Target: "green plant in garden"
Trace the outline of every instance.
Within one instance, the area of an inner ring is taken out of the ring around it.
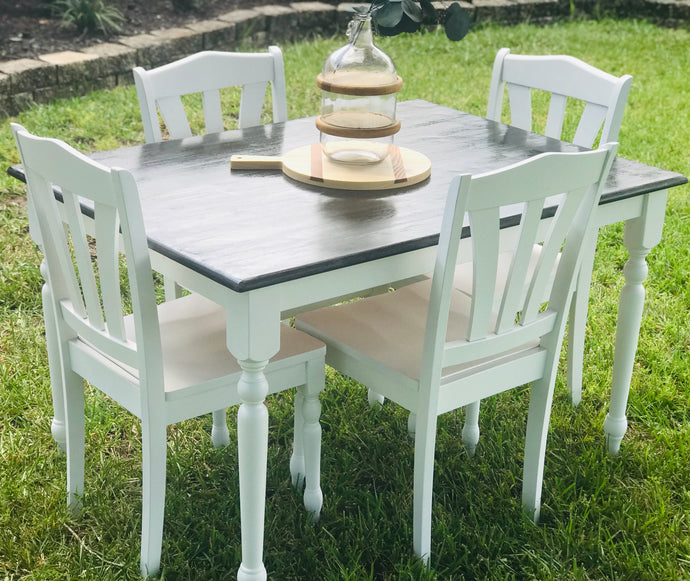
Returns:
[[[122,12],[115,6],[102,0],[58,0],[55,4],[55,9],[60,16],[64,26],[75,26],[81,32],[85,34],[100,31],[106,34],[119,31],[124,18]]]
[[[384,36],[393,36],[403,32],[416,32],[425,23],[442,23],[447,37],[453,41],[458,41],[465,37],[470,27],[469,13],[456,2],[450,5],[441,16],[434,6],[431,0],[371,0],[369,7],[353,7],[356,12],[370,14],[380,34]]]

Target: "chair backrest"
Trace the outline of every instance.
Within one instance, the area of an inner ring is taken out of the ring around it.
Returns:
[[[505,47],[496,54],[490,88],[487,118],[500,122],[505,86],[508,90],[511,124],[525,130],[532,131],[532,88],[550,94],[549,107],[544,135],[561,140],[568,98],[586,102],[572,142],[583,147],[591,148],[601,130],[600,144],[617,141],[626,103],[632,82],[631,75],[624,75],[619,78],[604,72],[573,57],[561,55],[551,56],[536,56],[514,55]]]
[[[606,144],[599,150],[577,153],[546,153],[506,168],[478,176],[464,175],[454,178],[451,184],[443,221],[438,255],[434,273],[425,339],[422,378],[438,377],[442,368],[457,365],[506,352],[554,333],[558,339],[550,345],[560,345],[572,288],[581,258],[582,241],[615,155],[617,144]],[[467,340],[445,342],[455,268],[463,222],[467,212],[471,234],[473,281],[471,312]],[[511,265],[506,284],[496,284],[499,266],[501,207],[522,215],[518,232],[513,244]],[[557,208],[545,235],[540,227],[544,210],[556,204]],[[528,269],[533,247],[541,239],[543,246],[538,263],[534,269]],[[542,305],[543,296],[550,296],[547,308]],[[555,282],[551,275],[558,261]]]
[[[31,197],[27,195],[27,210],[29,226],[29,232],[32,239],[37,246],[42,250],[43,248],[43,244],[41,239],[35,210],[33,206],[33,201]],[[16,123],[11,123],[10,125],[19,151],[19,141],[17,134],[19,130],[24,130],[22,126]]]
[[[47,282],[52,290],[62,350],[66,349],[65,341],[78,338],[112,360],[134,370],[146,387],[139,396],[151,403],[163,398],[163,378],[159,329],[150,261],[136,183],[130,173],[124,170],[107,168],[90,160],[63,142],[32,135],[19,125],[12,125],[27,180],[27,195],[33,208],[47,267]],[[126,338],[123,316],[123,295],[126,291],[131,296],[136,342]],[[129,288],[122,289],[120,273],[120,252],[121,244],[126,260]],[[86,207],[93,217],[93,224],[87,222],[84,213]]]
[[[282,53],[277,46],[271,46],[267,53],[243,53],[204,51],[148,71],[136,66],[133,72],[147,143],[162,141],[157,108],[173,140],[193,135],[180,96],[198,93],[202,95],[204,114],[207,134],[224,131],[221,106],[220,89],[242,86],[238,123],[238,127],[243,128],[259,125],[265,94],[270,81],[272,93],[273,122],[287,122],[287,104],[284,68]]]

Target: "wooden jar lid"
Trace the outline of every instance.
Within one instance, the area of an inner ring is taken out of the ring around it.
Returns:
[[[365,71],[341,71],[333,75],[329,75],[325,78],[321,73],[316,77],[317,85],[320,89],[329,92],[357,96],[371,96],[392,94],[399,92],[403,85],[402,79],[398,76],[394,82],[390,82],[390,76],[384,73]]]
[[[388,116],[378,113],[367,111],[353,111],[341,110],[324,116],[316,117],[316,125],[320,132],[339,137],[367,139],[368,138],[379,138],[393,135],[400,130],[401,124],[397,119],[391,120]]]

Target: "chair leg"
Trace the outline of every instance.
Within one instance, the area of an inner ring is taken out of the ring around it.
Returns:
[[[425,413],[418,417],[415,441],[414,472],[413,517],[413,548],[415,553],[427,564],[430,556],[431,536],[431,524],[433,489],[433,479],[437,418],[435,414]]]
[[[372,389],[368,389],[367,396],[370,407],[374,407],[374,405],[378,403],[378,404],[383,405],[385,398],[383,395],[378,394],[374,391]]]
[[[408,416],[407,428],[408,432],[408,436],[413,440],[415,439],[416,431],[416,421],[417,417],[414,412],[410,412]]]
[[[67,478],[67,505],[70,512],[75,515],[81,510],[84,485],[85,443],[84,383],[83,379],[71,371],[62,374],[61,383],[64,387],[63,397],[65,414],[66,434]]]
[[[166,470],[166,456],[167,452],[166,437],[166,426],[158,420],[142,420],[142,465],[143,469],[142,488],[142,515],[141,558],[140,565],[142,577],[156,575],[160,567],[165,498]]]
[[[536,524],[539,520],[546,444],[553,396],[553,377],[546,377],[534,382],[531,389],[524,457],[522,502],[524,510]]]
[[[305,469],[304,446],[304,416],[303,414],[305,398],[304,393],[305,386],[299,386],[296,391],[294,401],[294,419],[293,442],[293,449],[290,461],[290,469],[293,487],[301,488],[304,484],[306,472]]]
[[[581,402],[584,355],[585,333],[591,282],[596,245],[598,234],[598,228],[585,237],[585,247],[582,252],[582,263],[577,277],[576,290],[572,300],[569,316],[567,358],[567,382],[573,407]]]
[[[61,452],[66,452],[65,405],[63,391],[61,361],[59,350],[57,328],[50,287],[47,283],[43,287],[42,292],[46,339],[53,406],[53,419],[51,425],[51,433]],[[45,270],[41,264],[41,271]]]
[[[213,444],[217,448],[229,445],[229,430],[227,424],[226,408],[217,410],[212,413],[213,422],[211,435]]]
[[[303,416],[303,432],[304,454],[306,477],[304,496],[305,508],[312,513],[314,520],[318,519],[323,503],[323,495],[320,484],[321,429],[320,422],[321,405],[319,399],[319,394],[322,390],[325,383],[325,364],[321,362],[309,362],[307,371],[308,375],[307,383],[304,387]]]
[[[479,410],[481,401],[477,401],[466,406],[465,411],[465,421],[462,432],[462,440],[467,453],[472,456],[475,454],[477,444],[479,440],[480,432],[478,424]]]
[[[167,301],[173,300],[182,297],[183,293],[183,287],[177,284],[177,282],[168,276],[164,276],[164,292],[166,300]]]

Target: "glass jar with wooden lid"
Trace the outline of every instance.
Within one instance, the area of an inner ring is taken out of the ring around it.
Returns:
[[[402,82],[391,59],[373,44],[370,15],[356,13],[348,28],[349,43],[332,53],[325,62],[321,73],[317,77],[317,84],[322,92],[321,114],[316,121],[323,150],[326,156],[336,162],[352,164],[370,164],[379,162],[387,156],[395,134],[400,130],[400,122],[396,117],[396,101]]]

